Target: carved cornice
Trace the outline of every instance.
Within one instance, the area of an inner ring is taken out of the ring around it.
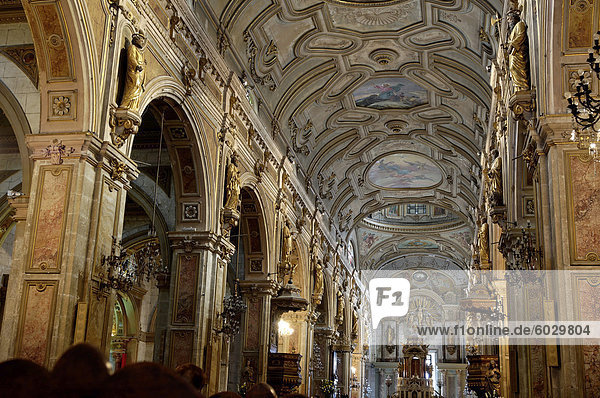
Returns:
[[[243,280],[239,282],[239,288],[243,295],[248,295],[253,297],[266,296],[276,296],[279,290],[280,286],[276,281],[272,280]]]

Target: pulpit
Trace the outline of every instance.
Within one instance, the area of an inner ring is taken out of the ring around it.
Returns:
[[[276,391],[278,396],[285,395],[296,391],[298,386],[301,384],[301,367],[300,365],[301,355],[292,353],[269,353],[268,358],[267,381]]]

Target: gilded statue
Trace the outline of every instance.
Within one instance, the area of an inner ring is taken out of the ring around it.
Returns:
[[[339,324],[343,323],[344,317],[344,312],[345,304],[344,297],[341,291],[338,291],[337,296],[337,307],[336,320],[338,324]]]
[[[136,112],[139,110],[141,97],[144,90],[146,71],[146,61],[143,52],[146,45],[146,37],[140,32],[132,35],[131,43],[127,49],[127,62],[124,91],[122,99],[119,107]]]
[[[324,281],[323,266],[321,260],[317,259],[315,262],[314,271],[314,281],[313,296],[321,298],[323,294],[324,290]]]
[[[508,13],[508,20],[509,28],[511,32],[508,39],[509,65],[509,70],[512,81],[516,91],[529,90],[530,86],[529,73],[529,55],[528,46],[527,27],[521,19],[517,10],[513,10]]]
[[[240,180],[239,171],[237,165],[237,158],[234,153],[231,158],[230,162],[227,167],[226,174],[227,183],[226,184],[226,199],[225,203],[224,208],[228,210],[237,211],[239,205],[240,187]]]
[[[483,222],[480,227],[478,235],[479,241],[479,256],[481,264],[489,261],[489,230],[487,222]]]
[[[280,275],[284,276],[288,273],[293,273],[293,267],[291,263],[291,257],[293,245],[293,239],[290,227],[290,223],[289,220],[286,220],[282,228],[282,234],[283,236],[281,252]],[[293,277],[293,275],[290,276]]]
[[[494,159],[488,171],[489,185],[490,191],[490,200],[492,205],[500,206],[503,202],[502,172],[502,159],[497,149],[493,149],[492,156]]]

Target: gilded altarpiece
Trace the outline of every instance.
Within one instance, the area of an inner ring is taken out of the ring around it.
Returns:
[[[588,155],[581,152],[577,153],[567,153],[567,181],[570,248],[571,265],[599,265],[600,227],[600,220],[596,215],[596,210],[600,204],[600,183],[597,176],[600,171],[600,164],[591,160]]]

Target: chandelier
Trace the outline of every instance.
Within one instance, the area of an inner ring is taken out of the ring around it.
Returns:
[[[168,272],[163,265],[162,259],[160,255],[160,248],[156,239],[151,239],[143,245],[140,249],[133,251],[128,251],[124,250],[121,242],[114,237],[110,255],[102,257],[101,264],[106,270],[106,276],[100,284],[101,290],[107,290],[111,288],[125,293],[129,291],[144,279],[149,282],[151,278],[156,278],[160,275]]]
[[[246,311],[247,307],[238,291],[237,286],[238,281],[236,279],[236,282],[233,295],[227,296],[223,302],[223,311],[218,315],[222,320],[222,324],[221,329],[216,330],[217,333],[222,333],[226,335],[230,338],[239,333],[240,330],[241,318],[242,313]]]
[[[123,249],[122,242],[113,236],[113,238],[110,255],[102,257],[101,265],[106,269],[106,277],[102,279],[100,286],[101,290],[105,291],[111,288],[125,293],[129,291],[135,286],[140,284],[144,278],[148,282],[154,277],[157,281],[169,273],[168,269],[163,263],[160,253],[160,246],[156,235],[155,220],[157,203],[158,183],[160,168],[162,148],[164,124],[164,110],[161,120],[160,138],[158,152],[157,168],[154,187],[154,195],[152,215],[147,239],[141,247],[127,251]]]
[[[600,126],[595,126],[600,120],[600,100],[592,95],[591,82],[591,78],[594,73],[600,80],[600,31],[594,35],[594,43],[593,47],[589,49],[589,56],[587,60],[591,70],[587,73],[581,69],[578,72],[578,79],[575,93],[565,92],[565,97],[568,102],[568,109],[573,117],[574,123],[574,127],[570,135],[570,140],[577,143],[578,149],[587,149],[593,160],[600,161]]]

